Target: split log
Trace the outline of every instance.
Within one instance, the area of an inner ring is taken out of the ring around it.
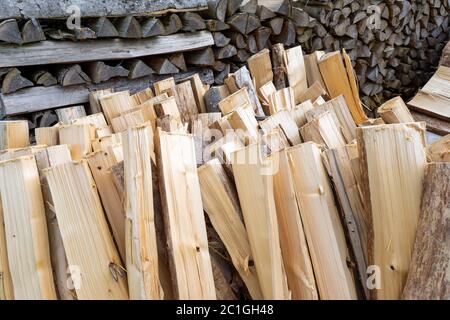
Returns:
[[[102,111],[99,99],[103,96],[106,95],[113,93],[113,89],[108,89],[104,90],[99,90],[93,91],[89,93],[89,102],[90,110],[92,114],[98,113]]]
[[[14,19],[7,19],[9,20],[5,20],[0,23],[0,41],[3,41],[8,43],[19,44],[19,45],[23,43],[23,41],[18,25],[17,21]]]
[[[208,251],[208,245],[199,184],[194,151],[194,144],[192,136],[180,134],[176,134],[159,131],[158,144],[158,167],[160,171],[160,188],[166,234],[169,249],[170,263],[176,297],[180,299],[215,299],[216,295],[210,258]],[[179,158],[185,159],[180,167]],[[183,242],[186,245],[181,245],[181,238]]]
[[[97,37],[96,33],[91,29],[87,27],[80,27],[72,30],[74,36],[76,40],[81,41],[91,39],[96,39]]]
[[[125,16],[127,17],[120,18],[116,21],[115,26],[118,32],[119,37],[123,38],[136,39],[142,38],[143,36],[142,30],[140,25],[138,21],[132,16]]]
[[[386,102],[380,106],[377,111],[385,123],[389,124],[396,123],[409,123],[415,121],[406,105],[401,97],[396,97]]]
[[[285,110],[290,110],[295,107],[294,93],[291,87],[287,87],[287,88],[282,89],[275,92],[269,96],[269,115],[272,115],[280,111]]]
[[[96,187],[88,166],[85,159],[78,162],[67,163],[44,170],[54,202],[55,211],[60,228],[69,266],[79,266],[69,270],[78,299],[85,300],[95,299],[114,300],[128,299],[126,280],[126,275],[108,228]],[[79,277],[82,270],[82,286],[79,285]],[[93,247],[94,243],[99,245]]]
[[[289,299],[286,280],[280,248],[279,235],[273,191],[273,181],[271,175],[263,175],[263,169],[269,169],[264,162],[268,160],[261,160],[259,156],[259,144],[252,144],[247,147],[237,151],[233,155],[232,167],[247,232],[262,293],[263,299]],[[259,197],[263,195],[262,201],[254,202],[255,197]]]
[[[184,12],[181,16],[181,20],[183,24],[182,30],[185,31],[192,32],[206,29],[206,25],[204,21],[201,16],[197,13],[193,12]]]
[[[424,188],[417,230],[417,235],[412,256],[410,269],[402,298],[408,300],[426,299],[433,300],[444,300],[450,298],[450,293],[448,287],[448,279],[446,275],[448,271],[450,254],[446,237],[448,233],[448,224],[447,226],[450,198],[450,190],[449,186],[450,176],[450,167],[449,163],[432,163],[427,166],[424,178]]]
[[[33,86],[32,82],[21,75],[21,70],[20,72],[17,68],[13,68],[8,72],[3,81],[2,86],[2,93],[6,94],[14,92],[24,88]]]
[[[261,299],[262,295],[256,269],[252,258],[252,254],[249,241],[244,224],[241,219],[242,215],[235,188],[227,176],[219,160],[214,159],[199,168],[198,172],[204,208],[212,224],[219,235],[232,259],[233,264],[243,280],[253,299]]]
[[[210,0],[207,2],[208,6],[208,12],[210,17],[214,19],[216,19],[220,21],[225,21],[226,14],[227,12],[228,0]]]
[[[199,113],[199,109],[196,102],[190,81],[186,81],[180,83],[176,85],[176,90],[178,98],[178,108],[180,112],[181,122],[190,124],[192,119]]]
[[[112,94],[102,95],[99,99],[99,101],[103,112],[108,123],[111,124],[112,119],[120,115],[121,113],[132,109],[130,95],[128,91],[122,91],[124,92],[110,93]]]
[[[22,28],[21,35],[22,35],[23,43],[27,43],[43,41],[47,39],[46,38],[41,26],[39,22],[36,18],[32,18],[26,22],[25,23]]]
[[[227,20],[227,24],[230,25],[231,29],[245,35],[247,30],[247,26],[249,14],[247,13],[237,13]]]
[[[58,68],[57,72],[57,76],[58,82],[61,86],[68,86],[87,83],[91,81],[90,77],[85,73],[82,70],[80,65],[77,64],[69,66],[63,67]]]
[[[118,249],[119,254],[123,261],[126,261],[125,228],[125,215],[121,196],[118,192],[115,186],[112,175],[110,171],[113,166],[117,163],[115,158],[108,149],[103,149],[87,155],[86,158],[96,184],[106,215],[108,221],[111,228],[112,234]]]
[[[333,114],[329,111],[325,111],[327,112],[322,113],[302,127],[300,128],[300,132],[304,141],[312,141],[318,144],[322,144],[329,148],[336,148],[344,146],[347,143],[341,131],[333,116]]]
[[[126,213],[125,236],[128,249],[126,259],[128,279],[131,299],[145,300],[150,299],[162,299],[164,295],[160,283],[158,265],[158,253],[156,239],[156,229],[154,221],[152,181],[152,159],[154,155],[152,133],[151,127],[147,125],[128,129],[123,135],[124,160],[125,200],[124,204]]]
[[[231,40],[231,39],[226,37],[223,33],[219,32],[215,32],[211,35],[213,35],[214,41],[214,45],[217,47],[223,47],[229,44]]]
[[[182,71],[187,71],[186,62],[185,64],[184,54],[180,52],[181,53],[175,53],[168,56],[168,58],[172,64],[173,64],[179,69]]]
[[[338,211],[334,203],[333,194],[326,171],[322,164],[321,153],[317,145],[308,142],[287,150],[290,161],[290,166],[301,217],[304,225],[306,238],[308,243],[320,298],[324,300],[333,299],[351,300],[356,298],[355,284],[350,270],[347,265],[348,250]]]
[[[285,20],[281,17],[276,17],[272,19],[271,19],[269,23],[273,35],[279,35],[281,32],[283,27],[284,21]]]
[[[63,108],[55,110],[58,117],[59,122],[69,125],[70,124],[75,120],[84,117],[86,117],[86,112],[84,106],[74,106],[72,107]]]
[[[167,35],[176,33],[182,29],[183,25],[181,20],[178,15],[174,14],[172,14],[166,19],[165,30],[165,35]]]
[[[259,138],[258,125],[252,106],[247,104],[248,105],[240,106],[236,107],[232,113],[228,116],[227,120],[232,129],[234,129],[246,146],[257,142]]]
[[[155,17],[150,17],[152,18],[149,18],[145,21],[144,22],[141,27],[142,29],[142,36],[145,38],[154,36],[158,36],[166,34],[166,31],[164,26],[160,19],[159,19]]]
[[[292,300],[318,300],[318,293],[309,251],[305,236],[305,233],[295,194],[293,178],[290,171],[290,166],[286,150],[272,153],[271,159],[278,162],[278,169],[276,173],[273,177],[274,182],[274,196],[277,213],[277,219],[279,228],[280,242],[284,265],[286,272],[288,286],[292,293]]]
[[[283,25],[281,32],[277,35],[273,36],[273,40],[277,42],[283,43],[284,45],[289,47],[293,45],[295,43],[296,39],[296,30],[295,26],[293,22],[289,20],[284,20]]]
[[[244,86],[243,88],[226,97],[226,98],[219,101],[218,106],[223,115],[226,115],[234,111],[235,108],[248,104],[251,105],[251,101],[246,88]]]
[[[78,160],[83,159],[86,155],[92,151],[92,141],[95,137],[95,128],[89,124],[73,124],[71,125],[63,125],[59,127],[59,139],[61,144],[66,144],[70,146],[71,155],[73,160]]]
[[[200,113],[205,113],[206,111],[205,101],[204,97],[206,93],[206,90],[198,74],[194,74],[194,75],[184,79],[182,80],[189,80],[193,91],[196,103],[198,107]]]
[[[214,86],[205,92],[204,97],[205,107],[207,112],[220,112],[219,106],[218,106],[220,101],[226,98],[230,94],[228,89],[226,85],[223,85],[219,86]]]
[[[275,17],[276,15],[274,12],[263,5],[258,5],[257,11],[256,13],[261,21],[267,20]]]
[[[131,59],[133,60],[128,60],[124,62],[124,66],[128,71],[129,69],[128,78],[131,79],[135,79],[144,77],[152,74],[156,72],[146,64],[146,63],[139,59]]]
[[[270,51],[267,49],[265,49],[249,58],[247,62],[248,64],[249,70],[255,82],[255,89],[258,91],[260,87],[268,82],[273,80],[272,64],[270,58]]]
[[[268,47],[269,45],[269,39],[271,32],[269,28],[265,27],[261,27],[254,31],[253,34],[254,35],[256,42],[257,50],[260,51]]]
[[[267,134],[268,133],[275,128],[280,127],[288,142],[290,146],[294,146],[300,144],[302,141],[300,137],[299,131],[297,126],[295,122],[292,118],[289,112],[285,110],[276,113],[268,117],[264,120],[259,122],[259,125],[263,132]]]
[[[29,130],[28,121],[24,120],[11,120],[7,121],[0,121],[0,150],[10,149],[17,148],[22,148],[26,147],[30,144],[29,139]]]
[[[56,294],[51,267],[44,205],[40,185],[40,181],[36,163],[34,156],[26,156],[2,162],[0,168],[0,190],[2,201],[8,257],[15,299],[50,300],[56,299]],[[22,200],[18,201],[14,198],[23,191]],[[20,257],[27,259],[28,263],[24,264]]]
[[[119,33],[116,28],[107,17],[100,17],[100,18],[93,20],[89,25],[90,29],[92,29],[95,33],[98,38],[111,38],[118,37]]]
[[[259,19],[256,15],[252,14],[249,14],[248,17],[246,26],[245,31],[246,36],[261,26],[261,24]]]
[[[226,15],[228,16],[232,16],[238,10],[241,5],[243,1],[244,0],[229,0],[226,2],[228,2]]]
[[[237,50],[236,49],[233,45],[229,44],[227,45],[219,48],[215,48],[214,53],[215,59],[221,60],[224,59],[230,58],[237,54]]]
[[[126,77],[129,75],[129,71],[120,65],[112,66],[108,65],[101,61],[97,61],[89,64],[88,68],[88,72],[91,79],[93,83],[98,83],[103,82],[115,77]]]
[[[59,145],[59,124],[56,125],[51,127],[44,127],[36,128],[35,130],[35,134],[36,144],[39,145],[43,145],[52,146]]]
[[[272,46],[272,52],[271,52],[273,67],[273,83],[278,91],[279,90],[287,87],[289,83],[287,77],[287,71],[286,67],[287,67],[286,55],[283,43],[277,43]]]
[[[196,66],[213,66],[215,61],[214,54],[213,50],[211,48],[207,48],[199,51],[190,52],[185,54],[185,59],[187,63]]]
[[[405,284],[410,262],[420,208],[423,176],[426,164],[424,126],[423,122],[410,124],[397,124],[357,128],[357,139],[361,164],[362,185],[365,207],[365,214],[369,220],[368,265],[375,265],[379,267],[381,282],[372,283],[375,290],[370,290],[371,298],[380,299],[399,299]],[[403,225],[402,229],[398,229],[398,225]],[[393,220],[386,217],[396,217]]]
[[[293,89],[294,93],[295,104],[298,104],[302,102],[299,98],[308,87],[306,75],[306,71],[304,62],[302,49],[301,46],[299,46],[285,50],[285,59],[287,73],[287,77],[289,82],[290,87]]]
[[[49,72],[45,70],[37,70],[32,74],[31,78],[36,85],[41,85],[47,87],[55,85],[58,83],[57,79]]]
[[[151,57],[147,62],[151,69],[155,71],[158,74],[171,74],[178,73],[179,69],[172,63],[171,63],[169,59],[162,57]]]
[[[307,55],[304,56],[305,64],[305,68],[308,82],[308,86],[312,86],[315,82],[319,82],[319,83],[323,88],[327,88],[326,87],[325,83],[320,72],[319,66],[318,64],[321,58],[325,53],[326,52],[320,51],[316,51],[311,54]]]
[[[206,26],[209,31],[214,32],[222,31],[227,30],[229,29],[229,25],[222,21],[218,20],[207,20],[206,22]]]
[[[258,4],[258,0],[248,0],[244,5],[240,6],[239,11],[245,13],[249,13],[254,14],[257,12]]]

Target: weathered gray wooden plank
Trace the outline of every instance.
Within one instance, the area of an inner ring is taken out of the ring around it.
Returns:
[[[214,41],[212,35],[209,31],[200,31],[202,32],[176,34],[145,39],[134,40],[118,39],[99,39],[91,41],[76,42],[66,41],[44,41],[30,44],[26,46],[21,46],[6,44],[0,46],[0,67],[22,66],[81,62],[101,60],[124,59],[192,50],[214,45]]]
[[[171,76],[177,81],[181,80],[194,74],[199,73],[201,80],[208,85],[214,83],[214,76],[211,69],[199,68],[193,68],[188,71],[172,75],[159,75],[153,74],[143,78],[131,80],[125,78],[121,78],[97,84],[88,84],[76,86],[64,87],[60,86],[42,87],[36,87],[25,89],[13,94],[6,95],[0,94],[0,106],[1,116],[7,116],[35,112],[43,110],[66,106],[87,103],[89,100],[89,92],[102,89],[113,88],[116,92],[128,90],[132,93],[135,93],[149,87],[155,82],[162,80]]]
[[[193,9],[206,7],[208,1],[204,0],[143,0],[104,0],[100,1],[84,0],[2,0],[0,3],[0,19],[17,18],[25,17],[26,18],[62,18],[67,17],[71,14],[66,12],[68,7],[72,5],[78,6],[81,10],[82,17],[114,16],[135,15],[148,15],[155,12],[170,9]]]

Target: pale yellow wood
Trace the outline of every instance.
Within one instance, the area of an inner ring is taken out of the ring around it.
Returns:
[[[286,276],[283,268],[283,264],[280,247],[279,235],[274,197],[273,192],[273,184],[272,169],[268,160],[261,158],[259,145],[255,143],[233,153],[232,167],[243,215],[244,220],[262,293],[264,299],[289,299],[289,294],[286,284]]]
[[[17,120],[13,121],[0,121],[0,150],[12,148],[20,148],[25,147],[29,145],[29,134],[28,121],[24,120]]]
[[[427,158],[429,162],[450,162],[450,133],[431,144],[427,146]]]
[[[125,227],[126,253],[126,261],[130,299],[138,300],[163,299],[164,295],[159,279],[158,260],[158,253],[156,241],[156,232],[153,207],[152,169],[153,139],[153,132],[149,123],[147,125],[131,128],[122,134],[124,154],[124,168],[125,198],[124,205],[126,214]]]
[[[125,261],[125,214],[121,200],[121,197],[116,188],[110,170],[112,166],[118,163],[109,150],[101,150],[88,154],[86,158],[94,179],[112,232],[113,237],[117,246],[120,255],[123,261]]]
[[[273,177],[274,189],[274,195],[280,239],[281,250],[289,288],[292,293],[292,299],[297,300],[318,300],[318,295],[317,288],[308,247],[296,198],[294,185],[290,169],[288,156],[286,150],[282,150],[271,154],[270,160],[277,166],[277,170]]]
[[[76,160],[82,159],[85,156],[92,151],[92,141],[95,137],[95,129],[92,125],[88,124],[73,124],[69,125],[63,125],[59,127],[59,140],[61,144],[66,144],[70,146],[71,154],[73,159]]]
[[[339,214],[333,199],[333,192],[331,188],[327,173],[322,163],[321,152],[318,146],[310,141],[287,150],[298,203],[308,245],[310,253],[320,299],[325,300],[336,299],[340,300],[357,299],[354,280],[351,272],[347,265],[348,252],[344,232],[340,220]]]
[[[14,292],[11,275],[8,262],[7,248],[6,239],[5,228],[4,224],[3,209],[1,203],[1,197],[0,200],[0,300],[14,300]]]
[[[290,110],[294,108],[296,104],[295,105],[294,90],[290,87],[288,87],[277,91],[271,95],[269,97],[269,107],[270,115],[272,115],[280,111],[285,110]]]
[[[158,163],[161,198],[163,206],[166,234],[169,250],[169,254],[172,261],[172,275],[175,286],[175,294],[178,299],[215,299],[216,295],[209,252],[200,188],[197,172],[193,137],[189,135],[167,133],[159,130],[158,145]]]
[[[51,267],[48,237],[44,205],[37,166],[34,156],[26,156],[0,162],[0,191],[3,210],[8,258],[14,291],[14,298],[20,300],[33,300],[56,299],[56,294]]]
[[[296,104],[299,104],[304,102],[308,100],[314,101],[320,97],[324,97],[328,99],[328,95],[326,91],[319,82],[315,82],[297,98]]]
[[[97,190],[86,160],[63,164],[44,170],[51,192],[69,266],[69,272],[77,294],[78,299],[83,300],[99,299],[98,300],[128,299],[128,295],[126,275],[112,237],[109,231]]]
[[[227,176],[219,160],[213,159],[199,168],[198,172],[204,208],[213,226],[219,235],[231,257],[234,266],[240,275],[253,299],[258,300],[262,299],[262,295],[256,271],[255,266],[250,264],[252,257],[249,240],[246,231],[242,218],[242,213],[239,204],[235,187]]]
[[[335,118],[331,112],[332,111],[326,111],[319,115],[313,120],[300,128],[300,132],[302,137],[305,142],[310,141],[327,146],[329,148],[333,148],[343,146],[346,144],[345,138],[344,137],[336,122]]]
[[[426,164],[425,139],[425,123],[409,123],[374,126],[357,129],[357,138],[361,165],[362,183],[367,216],[370,222],[368,245],[368,265],[377,265],[381,274],[380,290],[371,290],[371,297],[377,299],[399,299],[405,284],[416,234],[417,223],[420,210],[423,177]]]
[[[185,79],[190,81],[191,85],[198,108],[199,113],[207,113],[206,108],[204,100],[204,96],[207,90],[206,91],[205,87],[202,82],[198,73],[195,74]]]
[[[290,87],[293,89],[294,95],[295,105],[305,101],[300,101],[300,97],[308,88],[306,72],[302,49],[300,45],[295,47],[285,50],[286,60],[286,65],[287,75]]]
[[[120,116],[113,118],[111,121],[111,123],[114,133],[119,134],[125,130],[126,130],[128,126],[125,117],[121,116]]]
[[[318,62],[325,53],[324,51],[316,51],[308,55],[304,55],[305,64],[305,68],[308,82],[308,86],[312,86],[315,82],[319,82],[322,87],[326,89],[326,87],[319,69]]]
[[[41,145],[53,146],[59,144],[59,127],[61,126],[61,122],[51,127],[46,127],[36,128],[35,130],[35,134],[36,144]]]
[[[182,122],[185,123],[190,123],[192,119],[194,119],[199,112],[199,109],[196,102],[193,91],[190,81],[185,81],[176,85],[175,88],[177,94],[178,100],[177,99],[178,108]]]
[[[258,129],[258,124],[256,120],[252,106],[248,105],[238,107],[233,111],[228,119],[229,123],[234,130],[236,130],[236,134],[244,141],[246,145],[258,141],[259,136]]]
[[[258,93],[259,96],[261,101],[263,104],[268,106],[269,104],[269,97],[277,91],[272,81],[270,81],[260,87]]]
[[[224,116],[232,112],[238,107],[248,104],[248,105],[252,105],[252,111],[254,107],[252,104],[246,87],[242,87],[244,88],[240,89],[219,102],[218,106]]]
[[[367,120],[367,117],[364,113],[358,93],[353,91],[351,83],[355,81],[352,66],[346,66],[343,55],[338,51],[330,53],[324,55],[319,62],[319,67],[331,98],[335,98],[343,94],[353,118],[357,125]]]
[[[95,131],[95,137],[98,138],[102,138],[113,134],[113,130],[112,126],[104,126],[106,127],[97,128]]]
[[[403,100],[400,96],[391,99],[387,101],[380,106],[377,111],[386,124],[399,123],[407,123],[415,121],[406,105]]]
[[[157,96],[166,93],[170,96],[174,96],[175,94],[175,82],[173,77],[171,77],[154,83],[155,95]]]
[[[270,53],[269,49],[264,49],[256,54],[250,57],[247,61],[248,67],[252,77],[255,83],[254,82],[256,92],[259,92],[259,88],[268,82],[273,80],[273,74],[271,61],[270,57]]]
[[[267,118],[259,123],[260,128],[266,133],[270,132],[274,127],[280,126],[287,138],[289,142],[292,146],[302,143],[300,136],[299,130],[289,111],[283,110],[285,111],[280,111]]]
[[[115,91],[112,89],[104,89],[106,90],[101,90],[93,91],[89,93],[89,100],[91,112],[96,113],[101,112],[102,110],[99,99],[102,97],[102,96],[111,94]]]
[[[280,125],[278,125],[272,129],[268,132],[263,135],[262,138],[263,143],[269,148],[268,153],[271,154],[284,149],[290,147],[290,144],[287,139]]]
[[[158,117],[161,117],[165,115],[169,115],[181,121],[181,115],[179,111],[175,97],[171,96],[170,96],[166,99],[158,102],[154,104],[154,106],[156,113]]]
[[[119,92],[101,96],[99,99],[100,104],[102,108],[103,113],[108,123],[111,124],[112,119],[118,116],[122,113],[133,108],[132,101],[130,97],[130,93],[127,91]]]
[[[296,124],[299,129],[307,123],[306,113],[310,110],[313,109],[313,105],[311,101],[309,100],[308,100],[296,106],[292,109],[289,111],[292,117]]]
[[[133,100],[135,105],[140,105],[144,103],[150,99],[154,97],[153,90],[152,92],[151,88],[147,88],[132,95],[131,96],[132,100]]]
[[[60,122],[67,125],[72,123],[75,120],[79,118],[84,117],[86,116],[86,112],[84,106],[82,105],[78,105],[80,106],[75,106],[58,109],[55,110],[56,113]]]
[[[96,129],[100,128],[107,127],[107,123],[105,117],[102,113],[97,113],[95,114],[94,114],[79,118],[72,121],[72,124],[89,124],[93,125]]]
[[[123,142],[122,141],[121,138],[122,138],[120,134],[114,134],[107,136],[93,140],[92,143],[92,148],[94,152],[102,150],[107,150],[108,146]]]

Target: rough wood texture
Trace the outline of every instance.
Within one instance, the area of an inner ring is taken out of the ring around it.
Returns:
[[[156,239],[156,229],[154,220],[152,178],[152,156],[154,159],[153,140],[153,133],[149,125],[128,129],[123,135],[124,160],[125,198],[124,204],[126,213],[125,233],[126,237],[126,260],[130,299],[146,300],[151,299],[163,299],[164,294],[160,284],[158,266],[158,253]]]
[[[273,80],[272,64],[270,58],[270,53],[268,49],[265,49],[249,58],[247,62],[248,64],[249,70],[254,80],[255,88],[258,92],[259,88],[268,82]]]
[[[275,203],[273,193],[273,180],[271,175],[267,171],[265,175],[263,170],[269,170],[271,166],[267,167],[267,160],[260,159],[260,152],[259,145],[255,143],[234,153],[232,165],[243,216],[246,227],[262,293],[263,299],[289,299],[287,288],[286,280],[281,253]],[[257,203],[254,199],[258,199]]]
[[[254,265],[249,241],[245,227],[242,221],[242,214],[236,192],[235,187],[229,179],[219,160],[213,159],[198,169],[198,171],[204,208],[212,224],[219,235],[232,259],[233,264],[247,287],[253,299],[262,299],[262,295],[257,275],[256,269]]]
[[[0,191],[2,203],[8,258],[14,292],[14,298],[20,300],[51,300],[56,299],[56,294],[51,267],[50,256],[44,205],[36,162],[33,156],[24,156],[0,163]],[[16,198],[21,195],[20,201]]]
[[[401,97],[396,97],[392,99],[379,106],[381,107],[376,110],[386,124],[401,123],[407,123],[415,121],[406,105]]]
[[[164,215],[164,220],[170,259],[171,271],[173,279],[175,296],[180,299],[215,299],[216,295],[209,253],[200,189],[198,180],[193,137],[189,135],[176,134],[159,131],[158,144],[158,167],[160,171],[159,178],[161,197]],[[178,159],[183,159],[182,164]]]
[[[21,75],[21,73],[17,68],[13,68],[8,72],[3,80],[2,87],[2,93],[7,94],[12,93],[24,88],[33,86],[33,83],[29,80]]]
[[[271,50],[273,67],[274,79],[274,84],[277,90],[283,89],[288,86],[287,69],[286,55],[283,43],[277,43],[272,46]]]
[[[129,75],[129,71],[120,65],[112,66],[108,65],[100,61],[89,64],[89,68],[88,74],[89,72],[90,77],[94,83],[98,83],[103,82],[115,77],[126,77]]]
[[[448,222],[450,211],[450,163],[432,163],[427,166],[424,179],[424,188],[417,230],[417,235],[411,260],[411,265],[402,298],[408,300],[448,300],[450,297],[450,290],[448,273],[450,256],[450,248],[447,240],[449,229]]]
[[[213,38],[210,32],[204,31],[200,32],[170,35],[138,40],[101,39],[94,41],[77,42],[61,41],[44,41],[27,45],[23,47],[5,46],[0,46],[0,67],[6,67],[49,64],[83,62],[99,60],[136,58],[144,56],[156,55],[203,48],[214,44]],[[167,43],[172,44],[167,47]]]
[[[326,171],[322,164],[321,151],[314,143],[308,142],[287,150],[290,161],[290,167],[295,187],[296,194],[310,252],[320,298],[324,300],[333,299],[339,299],[343,300],[356,299],[355,283],[346,262],[348,254],[344,232],[342,228],[338,211],[334,202],[333,195]]]
[[[301,103],[300,98],[303,93],[308,87],[305,66],[303,57],[302,46],[298,46],[296,47],[285,50],[285,60],[287,73],[287,77],[289,82],[289,86],[293,89],[295,102],[297,104]]]
[[[73,124],[71,125],[63,125],[59,127],[59,139],[61,144],[66,144],[70,146],[71,155],[74,160],[79,160],[83,158],[92,151],[92,141],[95,137],[95,129],[92,125],[88,124]]]
[[[29,132],[28,121],[22,120],[17,120],[13,121],[0,121],[0,150],[16,148],[21,148],[25,147],[29,145]]]
[[[51,192],[69,266],[79,266],[68,269],[79,300],[84,300],[96,299],[101,300],[119,300],[128,299],[128,293],[126,283],[126,274],[122,265],[109,230],[95,184],[86,161],[82,161],[63,164],[44,170]],[[80,280],[80,271],[83,276]]]
[[[370,222],[368,232],[368,265],[377,265],[381,274],[380,290],[370,290],[371,297],[377,299],[399,299],[406,281],[416,232],[417,222],[420,210],[423,177],[426,163],[424,128],[424,123],[414,123],[410,124],[397,124],[358,128],[357,136],[361,165],[362,185],[365,207],[365,214]]]
[[[85,117],[86,117],[86,112],[84,106],[80,105],[81,106],[76,106],[65,108],[57,109],[56,112],[59,122],[60,122],[67,125],[72,124],[72,122],[80,118]]]

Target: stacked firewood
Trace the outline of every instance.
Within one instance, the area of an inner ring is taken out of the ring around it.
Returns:
[[[359,81],[364,103],[372,109],[376,108],[384,101],[397,94],[401,94],[406,98],[411,97],[417,89],[427,81],[433,73],[432,66],[437,66],[442,48],[449,35],[449,16],[450,5],[448,1],[388,1],[373,3],[369,0],[355,1],[340,0],[336,1],[290,1],[286,0],[270,1],[243,1],[244,5],[237,9],[234,1],[229,1],[228,7],[224,1],[211,1],[210,11],[217,20],[214,25],[215,36],[216,56],[215,68],[217,84],[222,84],[225,72],[223,70],[234,72],[254,53],[275,43],[282,43],[288,47],[300,44],[306,53],[346,49],[351,59]]]

